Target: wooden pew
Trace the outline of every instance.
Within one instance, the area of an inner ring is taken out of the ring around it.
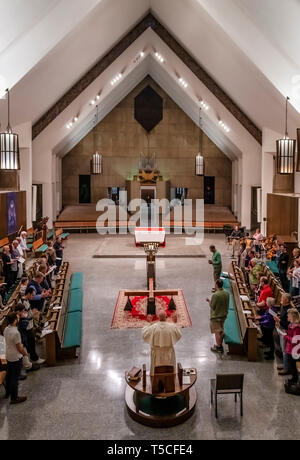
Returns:
[[[64,234],[63,229],[64,228],[59,228],[59,229],[55,231],[55,234],[56,238],[60,236],[63,239],[61,240],[66,240],[70,235],[70,234],[65,232]]]
[[[237,263],[233,261],[230,269],[234,279],[231,282],[238,319],[243,343],[242,347],[235,346],[229,346],[229,353],[236,354],[246,354],[249,361],[257,361],[258,353],[258,349],[257,336],[260,332],[253,319],[255,315],[255,310],[251,305],[250,301],[243,301],[240,296],[247,296],[249,299],[249,293],[242,270],[238,267]]]
[[[49,247],[45,244],[43,242],[42,238],[39,239],[33,243],[33,250],[36,258],[37,257],[43,254],[48,248]]]
[[[3,249],[4,247],[9,245],[10,243],[8,237],[1,239],[0,242],[0,253],[4,252],[3,251]]]
[[[69,289],[71,276],[68,263],[64,263],[61,268],[60,274],[60,280],[57,280],[53,295],[51,299],[51,303],[55,303],[55,305],[63,307],[59,311],[49,310],[47,318],[53,332],[45,336],[46,344],[46,361],[48,366],[55,366],[58,360],[65,359],[76,359],[76,348],[63,349],[64,337],[68,307]]]

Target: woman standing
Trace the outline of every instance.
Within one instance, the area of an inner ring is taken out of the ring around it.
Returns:
[[[11,255],[9,246],[4,246],[2,256],[3,268],[4,278],[5,276],[6,290],[8,291],[12,285],[13,284],[11,267],[13,263],[11,259]]]
[[[300,359],[300,315],[297,309],[293,308],[288,311],[288,319],[290,323],[286,336],[284,337],[285,345],[285,351],[287,355],[288,360],[290,369],[292,374],[292,378],[287,382],[290,384],[298,383],[298,378],[297,363]]]
[[[291,295],[294,297],[299,295],[299,291],[300,273],[300,263],[298,259],[297,258],[294,262],[294,267],[292,271],[290,272],[291,288]]]

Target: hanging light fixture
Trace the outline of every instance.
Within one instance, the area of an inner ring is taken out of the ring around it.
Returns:
[[[102,155],[97,152],[99,151],[96,151],[96,126],[99,118],[98,117],[98,105],[97,107],[97,111],[95,115],[95,120],[93,132],[94,138],[94,152],[95,152],[92,157],[91,164],[91,174],[96,175],[98,175],[102,174],[102,167],[103,159]]]
[[[297,149],[298,153],[297,168],[297,172],[300,172],[300,128],[298,128],[297,131]]]
[[[289,97],[287,97],[286,102],[286,127],[285,136],[283,139],[277,140],[276,144],[277,154],[277,173],[280,174],[285,174],[285,175],[294,173],[295,158],[296,144],[296,140],[289,138],[288,131],[288,105]]]
[[[19,145],[19,139],[18,135],[13,133],[10,124],[10,96],[9,91],[7,88],[8,112],[8,124],[6,132],[0,134],[0,170],[20,170]]]
[[[199,152],[197,155],[195,160],[196,164],[196,175],[199,176],[204,176],[204,172],[205,168],[203,153],[203,138],[202,123],[201,110],[201,106],[199,109]]]

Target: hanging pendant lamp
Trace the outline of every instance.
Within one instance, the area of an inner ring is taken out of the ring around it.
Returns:
[[[199,152],[196,156],[195,161],[196,165],[196,175],[199,176],[204,176],[205,172],[205,167],[203,153],[203,138],[202,123],[201,110],[201,106],[199,109]]]
[[[288,105],[289,97],[287,97],[286,102],[286,125],[285,136],[283,139],[277,140],[276,144],[277,156],[277,173],[283,175],[294,174],[295,162],[296,140],[289,138],[288,131]]]
[[[0,170],[12,171],[13,170],[20,170],[19,145],[19,139],[18,135],[13,133],[10,124],[10,94],[7,88],[8,112],[8,124],[6,132],[0,134]]]
[[[96,138],[95,140],[96,135],[95,132],[97,123],[99,118],[98,117],[98,105],[97,107],[97,111],[95,115],[95,120],[93,132],[94,138],[94,152],[95,152],[92,157],[91,164],[91,174],[94,175],[101,175],[102,173],[102,169],[103,159],[102,155],[97,152],[99,151],[96,151]]]

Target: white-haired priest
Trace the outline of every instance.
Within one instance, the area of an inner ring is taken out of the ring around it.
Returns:
[[[150,375],[154,375],[155,366],[174,366],[174,372],[176,372],[176,361],[174,345],[181,339],[182,335],[177,325],[172,323],[167,322],[167,316],[165,311],[161,311],[158,316],[160,321],[147,326],[143,330],[143,340],[151,346],[151,366]]]

